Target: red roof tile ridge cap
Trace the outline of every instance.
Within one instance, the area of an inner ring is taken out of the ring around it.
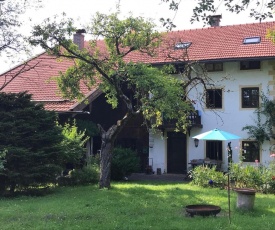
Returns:
[[[275,21],[270,21],[268,22],[256,22],[250,23],[238,24],[228,25],[224,25],[212,27],[206,27],[189,29],[177,30],[173,30],[167,33],[175,32],[173,33],[175,33],[187,31],[205,30],[212,29],[216,29],[229,27],[242,26],[251,25],[270,24],[275,24]]]

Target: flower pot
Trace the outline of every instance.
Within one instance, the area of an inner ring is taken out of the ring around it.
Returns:
[[[244,210],[252,210],[254,206],[255,197],[256,191],[255,189],[243,188],[235,188],[234,190],[237,194],[237,208]]]

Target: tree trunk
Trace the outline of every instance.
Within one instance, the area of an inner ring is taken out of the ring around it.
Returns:
[[[100,173],[99,188],[110,188],[110,184],[111,168],[112,154],[114,146],[113,142],[109,140],[104,140],[102,139],[101,151],[100,156]]]
[[[16,183],[14,182],[10,182],[10,190],[9,191],[10,195],[13,195],[15,191]]]
[[[101,134],[101,138],[102,144],[101,143],[100,163],[100,171],[99,188],[110,188],[111,174],[111,169],[112,155],[115,141],[118,135],[125,125],[134,115],[133,113],[129,114],[126,114],[122,120],[117,121],[117,124],[112,126],[106,131],[103,128],[99,123],[98,127]]]

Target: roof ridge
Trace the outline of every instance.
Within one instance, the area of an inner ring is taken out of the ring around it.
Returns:
[[[203,30],[212,29],[217,29],[221,28],[230,27],[242,26],[251,25],[268,24],[275,24],[275,21],[270,21],[268,22],[256,22],[250,23],[238,24],[228,25],[224,25],[213,27],[206,27],[196,28],[177,30],[167,31],[168,33],[172,32],[175,33],[189,31]]]

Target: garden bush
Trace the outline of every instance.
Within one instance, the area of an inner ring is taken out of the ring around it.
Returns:
[[[74,185],[81,185],[93,183],[97,183],[99,179],[99,169],[97,166],[93,165],[86,165],[88,166],[84,166],[82,169],[78,169],[72,170],[71,175],[71,183]]]
[[[275,193],[275,166],[274,162],[271,162],[268,166],[260,165],[254,166],[256,165],[245,165],[241,162],[239,163],[232,163],[230,167],[230,173],[231,179],[234,183],[234,186],[238,188],[251,188],[255,189],[259,192],[268,193]]]
[[[139,159],[137,156],[136,152],[128,148],[116,147],[113,152],[112,164],[111,169],[111,179],[114,180],[121,180],[126,177],[139,170]]]
[[[239,163],[234,163],[230,164],[230,180],[235,188],[251,188],[255,189],[259,192],[266,193],[275,193],[275,161],[272,161],[268,166],[260,165],[245,165],[241,162]],[[227,183],[227,175],[222,172],[218,172],[215,167],[211,168],[204,166],[198,166],[190,171],[190,176],[193,184],[204,187],[224,187]]]
[[[67,176],[63,176],[58,178],[58,183],[60,186],[64,186],[68,185],[72,186],[73,185],[78,185],[93,184],[98,182],[99,178],[99,156],[94,156],[96,157],[90,157],[88,164],[82,168],[76,169],[71,170]]]
[[[243,165],[240,163],[232,163],[230,167],[230,172],[231,180],[233,180],[235,185],[235,187],[242,188],[253,188],[258,190],[262,187],[263,183],[262,172],[264,168],[262,165],[261,170],[259,168],[252,165]]]
[[[224,187],[227,181],[227,179],[226,175],[223,174],[225,173],[216,170],[216,167],[209,168],[211,167],[201,165],[196,167],[192,170],[190,172],[190,176],[192,179],[192,183],[203,187]]]

